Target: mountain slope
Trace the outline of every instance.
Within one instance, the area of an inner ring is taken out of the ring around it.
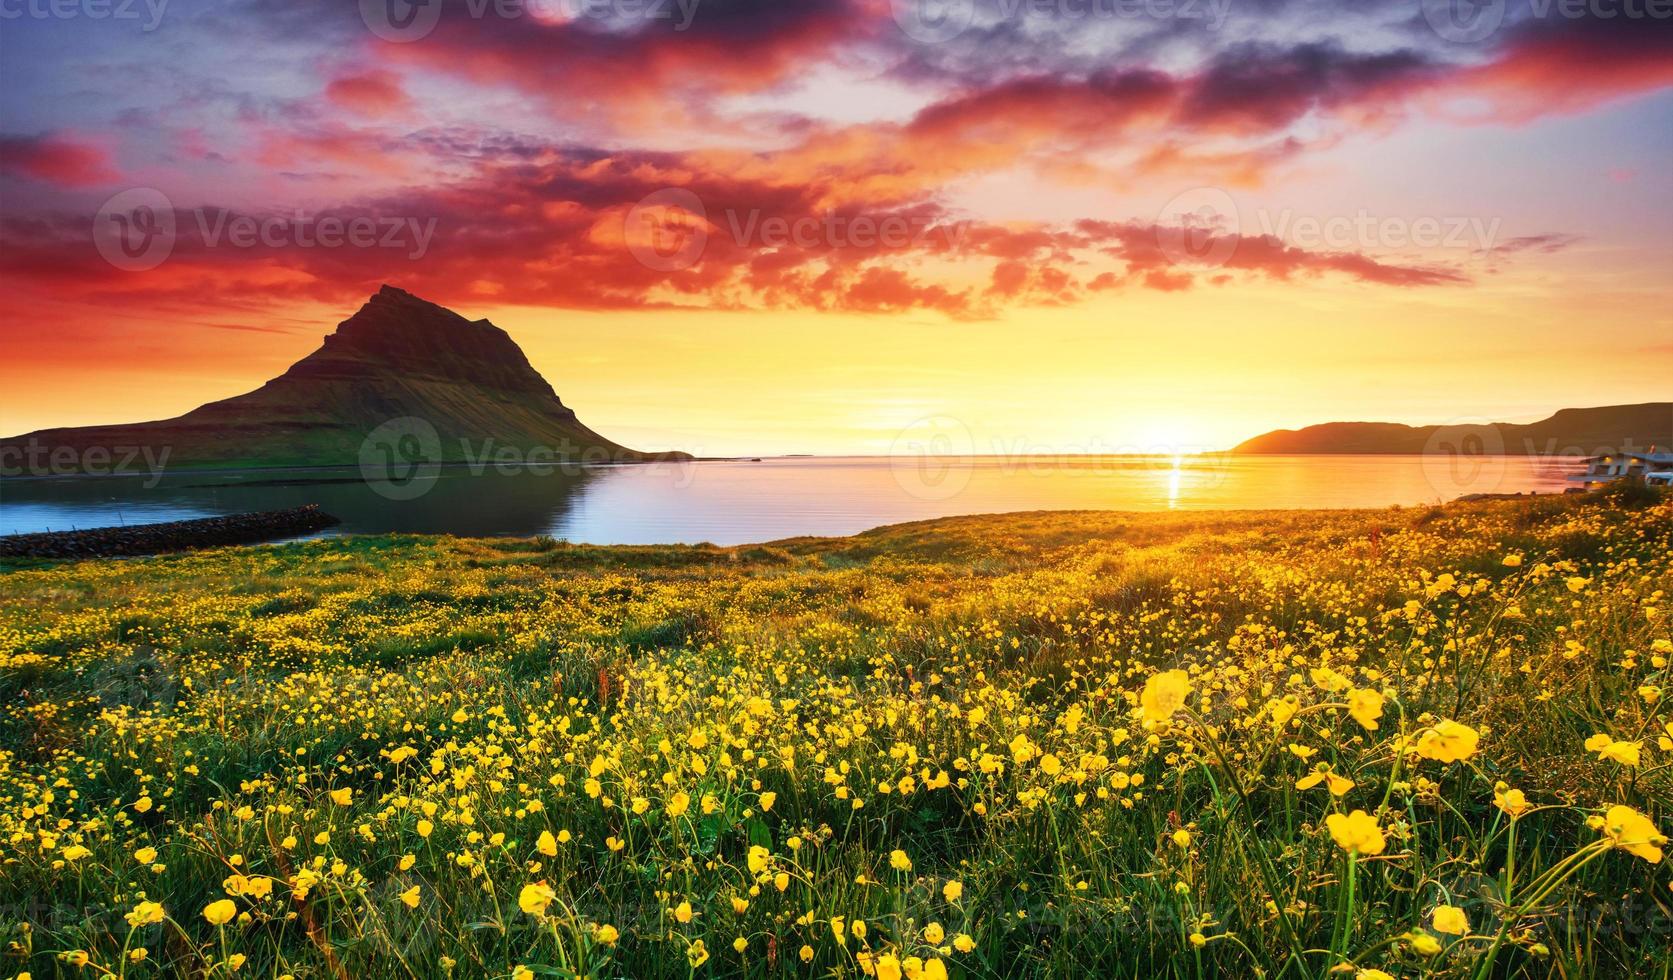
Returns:
[[[356,463],[369,434],[387,423],[414,418],[434,430],[436,438],[425,454],[447,462],[462,461],[505,446],[525,453],[540,448],[566,459],[637,461],[658,457],[620,446],[580,423],[506,332],[485,319],[470,321],[450,310],[386,285],[310,354],[255,391],[207,404],[170,421],[44,430],[0,441],[0,450],[64,446],[82,456],[88,449],[140,446],[167,451],[169,467],[339,465]]]
[[[1334,422],[1264,433],[1240,444],[1231,451],[1241,454],[1417,454],[1454,447],[1512,455],[1594,454],[1610,451],[1642,451],[1654,446],[1673,447],[1673,401],[1561,410],[1546,419],[1526,424],[1505,423],[1441,426],[1410,426],[1396,423]]]

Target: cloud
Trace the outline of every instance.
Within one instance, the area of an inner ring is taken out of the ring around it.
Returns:
[[[331,102],[363,116],[373,117],[388,116],[411,108],[412,101],[402,87],[398,76],[391,71],[373,70],[354,74],[342,75],[329,82],[325,91],[326,96]]]
[[[1470,114],[1477,121],[1524,122],[1547,116],[1577,113],[1617,99],[1634,96],[1673,85],[1673,19],[1650,17],[1551,17],[1526,20],[1506,30],[1504,40],[1490,61],[1458,71],[1450,82],[1462,92],[1487,100],[1487,108]]]
[[[0,172],[70,188],[104,185],[118,180],[119,176],[111,166],[107,153],[100,147],[68,137],[50,134],[30,135],[8,135],[0,135]]]

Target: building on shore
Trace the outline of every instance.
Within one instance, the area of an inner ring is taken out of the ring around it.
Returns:
[[[1624,479],[1642,479],[1646,484],[1654,486],[1673,486],[1673,452],[1657,452],[1653,446],[1648,453],[1633,453],[1621,452],[1591,457],[1582,461],[1586,466],[1585,472],[1571,476],[1570,480],[1585,485],[1602,484]]]

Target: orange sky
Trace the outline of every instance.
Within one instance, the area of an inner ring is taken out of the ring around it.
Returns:
[[[384,281],[507,329],[585,423],[628,446],[709,454],[882,453],[924,417],[948,419],[975,452],[1184,451],[1227,447],[1262,431],[1332,420],[1531,420],[1562,408],[1673,398],[1673,21],[1547,15],[1515,3],[1468,41],[1392,2],[1232,4],[1224,24],[1160,16],[1098,21],[1100,5],[980,5],[960,34],[926,37],[883,0],[704,0],[692,22],[469,16],[467,5],[444,5],[418,36],[392,37],[372,6],[317,0],[229,9],[210,0],[175,0],[154,32],[123,23],[49,18],[7,21],[0,92],[0,432],[163,418],[254,388],[309,352]],[[412,223],[413,240],[348,246],[301,240],[301,230],[348,219]],[[175,218],[159,263],[139,269],[107,248],[143,215]],[[888,244],[831,230],[830,220],[908,226],[911,240]],[[219,231],[227,220],[277,222],[277,240],[240,246]],[[771,221],[808,226],[809,239],[773,240]]]

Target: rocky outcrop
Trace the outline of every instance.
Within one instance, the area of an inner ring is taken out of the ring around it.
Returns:
[[[73,559],[147,555],[219,546],[246,544],[298,536],[334,526],[339,520],[311,505],[286,510],[236,514],[211,518],[144,525],[0,536],[0,558],[34,558]]]
[[[166,468],[347,465],[357,463],[370,435],[392,421],[412,422],[427,437],[426,456],[438,462],[462,462],[490,449],[536,451],[563,459],[628,462],[667,457],[626,448],[584,426],[506,332],[485,319],[472,320],[386,284],[313,352],[255,391],[205,405],[175,419],[148,423],[39,431],[0,442],[0,459],[43,458],[63,446],[62,459],[97,448],[109,450],[140,446],[153,450],[146,458],[166,457]]]

